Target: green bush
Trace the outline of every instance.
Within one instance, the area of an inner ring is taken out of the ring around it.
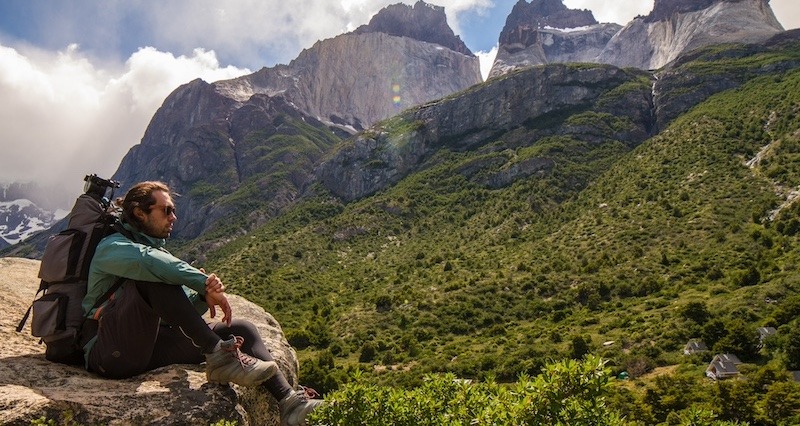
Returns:
[[[328,397],[328,403],[310,415],[310,425],[406,425],[411,426],[521,424],[576,425],[582,424],[603,425],[621,425],[626,424],[619,414],[609,409],[605,401],[609,387],[610,371],[601,359],[591,356],[581,361],[567,360],[547,365],[542,373],[534,378],[522,375],[517,383],[506,385],[490,381],[474,383],[458,379],[452,374],[428,375],[420,387],[408,390],[370,385],[357,373],[353,381]]]

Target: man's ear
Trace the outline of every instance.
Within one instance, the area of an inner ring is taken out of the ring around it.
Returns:
[[[139,207],[134,207],[133,212],[135,217],[140,221],[144,221],[147,215],[144,211],[144,210]]]

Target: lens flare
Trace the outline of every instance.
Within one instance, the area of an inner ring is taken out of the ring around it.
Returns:
[[[400,88],[400,84],[396,83],[395,82],[392,86],[392,91],[394,94],[392,99],[395,106],[399,107],[401,103]]]

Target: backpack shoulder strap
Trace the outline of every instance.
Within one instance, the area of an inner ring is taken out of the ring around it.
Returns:
[[[31,303],[23,317],[16,328],[16,332],[21,332],[30,315],[34,303]],[[43,280],[42,280],[38,289],[34,297],[34,302],[37,296],[43,291],[46,290],[47,286]]]
[[[95,310],[97,308],[110,298],[113,293],[124,283],[125,279],[124,277],[117,277],[113,285],[100,297],[96,300],[94,305],[89,311]],[[131,232],[124,228],[120,222],[116,221],[113,226],[113,231],[118,232],[123,235],[127,238],[132,240],[133,236]]]
[[[135,241],[135,239],[132,232],[127,229],[123,226],[122,222],[118,220],[114,223],[113,227],[113,231],[117,232],[121,234],[127,238],[132,241]]]

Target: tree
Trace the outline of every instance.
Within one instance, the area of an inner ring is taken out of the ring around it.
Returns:
[[[727,334],[713,346],[715,351],[736,354],[741,360],[753,360],[758,356],[759,346],[759,338],[754,325],[746,323],[743,320],[738,319],[727,322],[726,326]]]
[[[770,420],[776,424],[782,424],[781,421],[786,422],[785,424],[796,424],[789,421],[793,415],[796,415],[800,409],[800,386],[793,382],[785,381],[781,381],[772,384],[760,403],[761,411],[766,419]]]
[[[378,312],[387,312],[391,310],[392,306],[392,301],[390,296],[384,294],[377,297],[375,303],[377,313]]]
[[[376,353],[375,345],[371,342],[365,342],[362,346],[359,358],[359,362],[370,362],[374,360]]]
[[[332,403],[325,404],[309,415],[309,424],[378,426],[383,425],[414,426],[463,425],[473,424],[490,425],[577,425],[620,426],[627,424],[616,411],[610,408],[606,400],[610,389],[610,371],[599,358],[590,356],[581,361],[567,360],[545,366],[543,373],[533,378],[523,375],[516,384],[499,384],[493,381],[471,383],[457,378],[452,374],[426,376],[422,384],[409,389],[397,389],[368,384],[357,372],[352,381],[325,398]]]
[[[787,369],[792,370],[800,370],[800,322],[794,321],[786,327],[782,327],[780,331],[786,331],[784,339],[785,339],[785,345],[784,350],[787,362]]]
[[[705,323],[711,316],[707,308],[705,303],[701,301],[692,301],[687,304],[680,309],[680,313],[683,317],[701,325]]]
[[[742,272],[736,279],[738,285],[742,287],[755,285],[759,283],[761,279],[760,271],[754,266],[750,266],[747,270]]]
[[[716,318],[709,321],[703,326],[702,333],[702,338],[709,347],[712,347],[721,339],[728,334],[725,323],[721,318]]]
[[[679,412],[689,407],[693,401],[699,399],[694,393],[696,382],[695,377],[679,376],[672,376],[665,375],[656,377],[653,385],[649,386],[645,391],[644,400],[651,408],[653,415],[658,422],[664,422],[669,414],[673,412]]]
[[[746,381],[731,380],[718,382],[712,400],[712,405],[718,412],[720,419],[732,421],[746,422],[753,424],[755,420],[756,406],[757,397],[750,386]]]
[[[589,346],[591,342],[591,338],[580,336],[574,336],[571,342],[571,346],[570,357],[573,359],[580,359],[590,352]]]

